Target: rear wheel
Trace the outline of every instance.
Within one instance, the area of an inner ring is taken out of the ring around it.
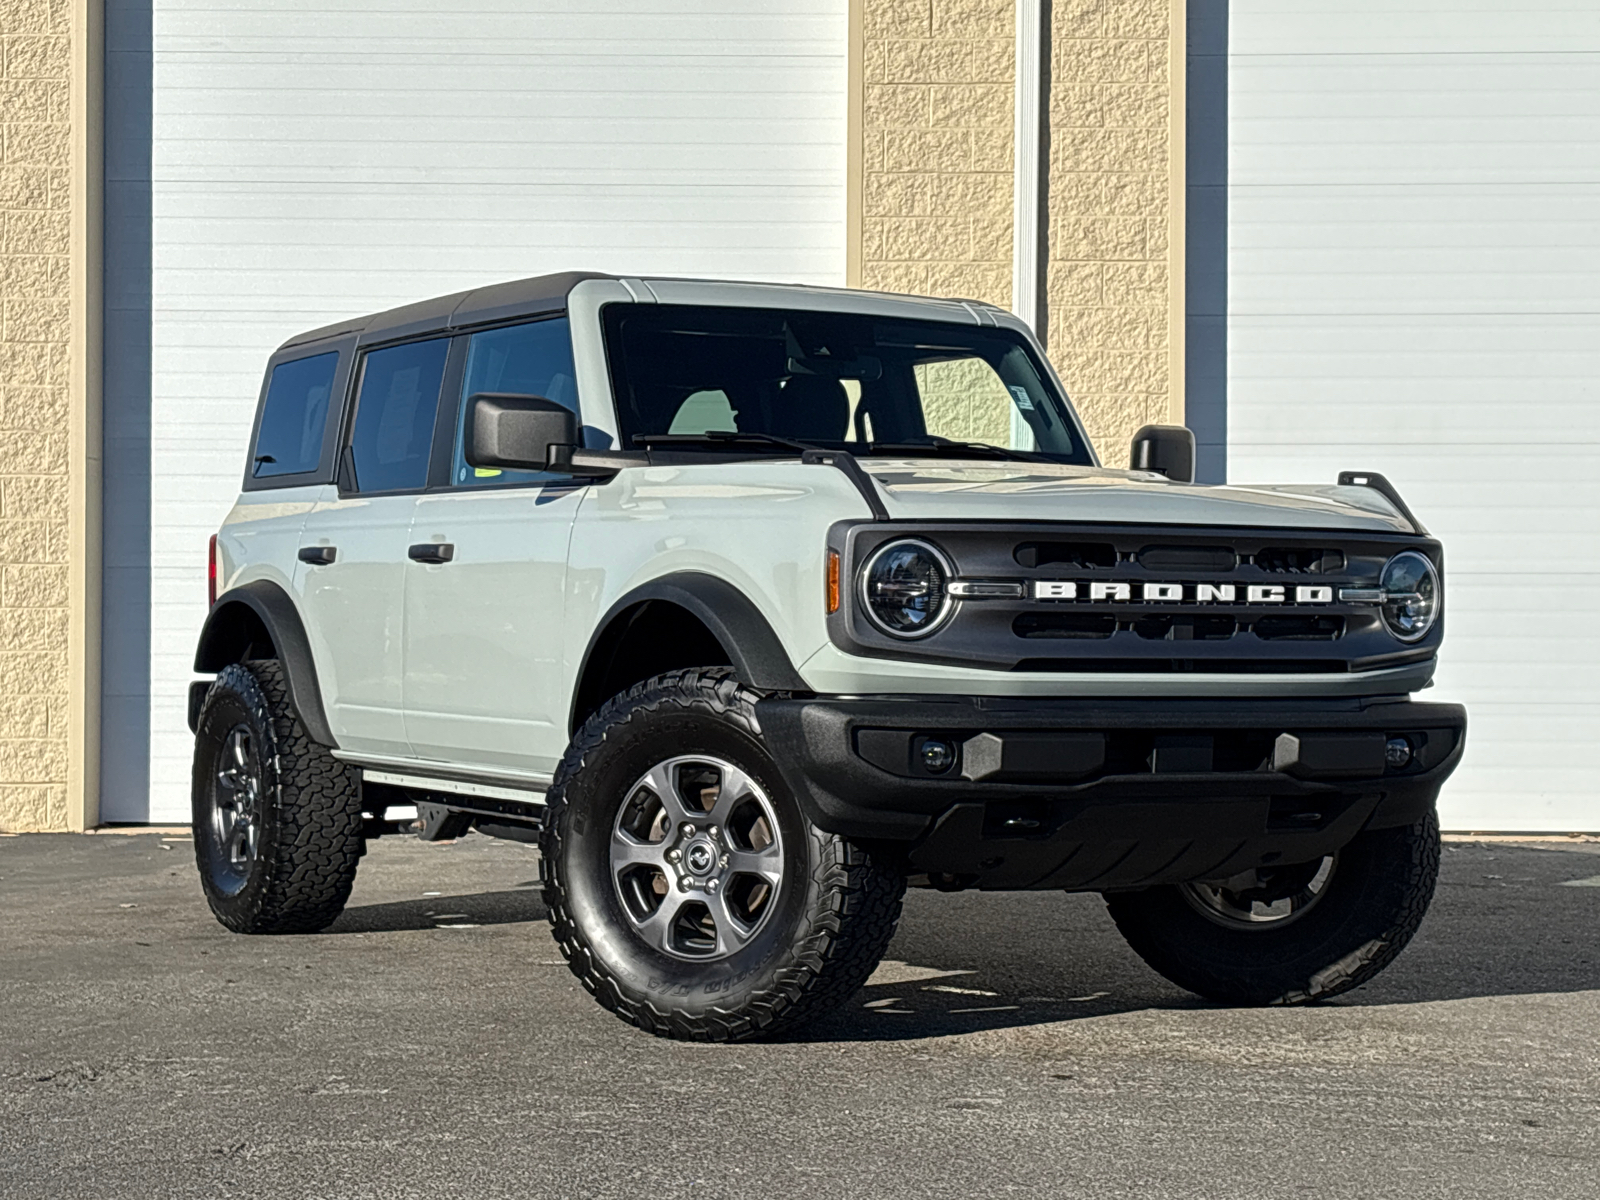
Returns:
[[[862,849],[807,822],[760,740],[752,693],[723,670],[678,671],[649,681],[612,700],[582,728],[561,764],[549,795],[542,848],[545,896],[557,941],[576,975],[607,1009],[655,1035],[710,1041],[740,1040],[789,1029],[849,998],[869,977],[894,931],[904,888],[903,876],[876,864]]]
[[[1439,869],[1440,841],[1436,815],[1431,814],[1412,826],[1366,832],[1333,855],[1308,863],[1252,871],[1225,881],[1185,884],[1106,896],[1108,909],[1129,944],[1151,967],[1179,986],[1216,1001],[1238,1004],[1294,1004],[1330,997],[1365,983],[1390,964],[1414,935],[1430,903]]]
[[[363,848],[360,788],[351,770],[310,739],[293,708],[281,667],[274,659],[225,666],[208,692],[198,720],[192,790],[194,843],[203,890],[214,914],[225,927],[240,933],[315,932],[337,918],[348,898]]]

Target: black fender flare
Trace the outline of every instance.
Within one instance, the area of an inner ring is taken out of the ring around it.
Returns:
[[[200,634],[193,668],[197,673],[214,674],[229,664],[241,661],[250,652],[249,622],[239,609],[247,609],[266,631],[286,677],[290,699],[301,722],[314,743],[337,749],[324,709],[315,664],[303,622],[294,601],[281,586],[266,580],[258,580],[236,587],[218,597]]]
[[[768,621],[750,597],[722,578],[703,572],[684,571],[667,575],[638,586],[617,600],[592,630],[577,674],[568,724],[575,715],[582,680],[587,676],[597,645],[619,616],[647,601],[656,600],[674,604],[690,612],[704,624],[727,653],[738,679],[759,691],[810,692]]]

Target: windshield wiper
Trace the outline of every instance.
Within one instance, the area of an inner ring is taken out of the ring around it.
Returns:
[[[1042,453],[1010,449],[980,442],[957,441],[941,438],[933,438],[927,441],[897,442],[869,442],[869,453],[875,455],[885,453],[892,454],[944,456],[981,455],[1017,461],[1051,463],[1056,460]]]
[[[656,446],[693,448],[698,447],[761,446],[778,448],[802,454],[816,447],[803,442],[759,432],[740,432],[715,430],[697,433],[671,434],[634,434],[633,443],[647,447]]]

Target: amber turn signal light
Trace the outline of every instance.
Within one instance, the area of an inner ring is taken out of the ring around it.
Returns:
[[[826,611],[830,616],[840,609],[840,557],[837,551],[828,551],[826,577]]]

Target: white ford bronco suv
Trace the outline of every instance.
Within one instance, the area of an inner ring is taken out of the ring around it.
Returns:
[[[572,970],[606,1009],[657,1035],[726,1041],[779,1032],[844,1001],[869,977],[894,932],[905,887],[1099,891],[1133,949],[1171,981],[1224,1003],[1295,1003],[1354,988],[1391,962],[1422,921],[1439,865],[1436,795],[1463,753],[1464,710],[1408,699],[1430,683],[1442,637],[1441,550],[1382,476],[1350,472],[1329,486],[1196,486],[1189,431],[1152,425],[1135,436],[1132,471],[1101,468],[1060,383],[1026,325],[989,304],[807,287],[564,274],[485,287],[304,333],[269,360],[240,497],[212,545],[210,614],[200,638],[190,699],[195,847],[208,904],[227,928],[256,934],[319,930],[340,914],[368,837],[412,827],[428,840],[478,831],[537,843],[553,933]]]

